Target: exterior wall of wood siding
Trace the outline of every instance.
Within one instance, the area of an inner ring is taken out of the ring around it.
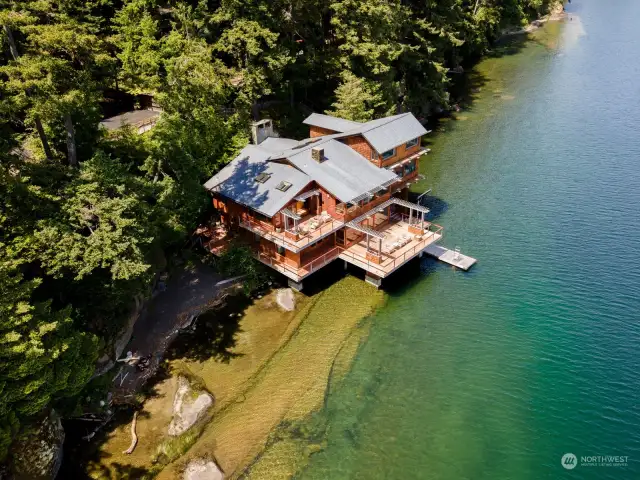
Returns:
[[[363,156],[368,160],[371,160],[371,155],[373,150],[370,144],[360,135],[344,138],[344,143],[352,148]]]
[[[421,144],[421,139],[419,138],[418,144],[415,146],[407,149],[404,143],[396,147],[396,154],[388,159],[379,162],[379,166],[383,167],[387,167],[397,162],[402,160],[407,157],[418,152],[420,148]],[[382,153],[381,151],[377,153]]]
[[[323,209],[327,211],[333,218],[339,219],[343,218],[336,212],[337,199],[328,192],[320,187],[322,199]]]
[[[311,138],[338,133],[335,131],[315,126],[310,126],[309,135]]]

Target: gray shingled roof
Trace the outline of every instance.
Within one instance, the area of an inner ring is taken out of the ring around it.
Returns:
[[[307,175],[294,167],[283,163],[266,161],[273,153],[265,149],[261,146],[249,145],[244,148],[236,158],[205,183],[205,189],[216,191],[238,203],[245,205],[265,215],[272,217],[301,191],[312,180]],[[272,176],[264,183],[255,182],[255,178],[261,173],[266,173]],[[275,188],[282,180],[293,184],[284,192]]]
[[[353,135],[362,135],[378,153],[382,153],[416,138],[429,133],[411,113],[406,113],[374,120],[364,123],[359,123],[319,114],[314,113],[305,119],[304,123],[334,130],[342,133],[342,135],[334,135],[333,139]],[[345,124],[339,129],[340,124],[335,121],[351,123],[352,127],[347,129]]]
[[[364,124],[357,122],[322,114],[312,113],[302,122],[305,124],[319,127],[338,132],[347,132]]]
[[[124,125],[134,125],[159,117],[161,112],[152,110],[135,110],[105,119],[99,123],[108,130],[116,130],[120,128]]]
[[[260,148],[274,153],[278,153],[292,148],[301,143],[300,141],[286,138],[274,137],[269,137],[262,141],[259,145]]]
[[[364,137],[378,153],[382,153],[406,142],[429,133],[411,113],[405,113],[399,115],[371,121],[363,125],[357,132],[354,131],[344,132],[350,134],[361,133]]]
[[[304,123],[316,125],[318,117],[356,124],[355,128],[335,134],[299,141],[282,138],[268,138],[258,146],[253,144],[245,147],[233,161],[205,183],[205,188],[217,191],[239,203],[254,209],[270,217],[274,215],[313,180],[343,202],[348,202],[395,179],[396,175],[390,170],[378,168],[353,149],[338,140],[353,135],[362,135],[379,152],[383,152],[428,133],[412,114],[406,113],[361,124],[323,115],[315,114],[306,119]],[[323,147],[325,159],[319,163],[311,158],[312,147]],[[274,189],[282,180],[293,184],[285,193]],[[257,183],[254,178],[262,172],[272,174],[265,183]],[[324,128],[335,129],[345,127],[334,124],[330,127],[325,124]],[[284,163],[285,158],[291,165]]]
[[[283,157],[288,159],[291,163],[304,172],[321,186],[343,202],[347,202],[395,178],[396,174],[385,169],[381,169],[374,165],[350,147],[333,138],[321,137],[322,140],[313,143],[297,151],[288,151]],[[313,147],[324,148],[324,158],[323,162],[317,162],[311,158],[311,151]]]

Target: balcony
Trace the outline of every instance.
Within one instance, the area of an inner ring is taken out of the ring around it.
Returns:
[[[363,230],[369,230],[370,234],[362,234],[341,252],[340,258],[361,268],[381,278],[386,277],[413,258],[419,255],[427,246],[440,240],[443,235],[443,227],[434,223],[423,221],[405,214],[397,213],[390,216],[379,214],[375,215],[373,225]],[[375,231],[375,239],[371,239]]]
[[[215,255],[218,256],[222,254],[228,246],[231,239],[231,236],[225,226],[219,224],[216,225],[212,225],[200,226],[194,233],[195,238],[199,241],[201,246],[205,248]]]
[[[342,249],[331,245],[329,248],[323,249],[314,256],[312,260],[299,267],[286,262],[286,259],[281,256],[273,256],[263,252],[256,253],[256,257],[260,262],[273,268],[294,281],[298,282],[326,265],[330,262],[339,257]]]
[[[299,252],[303,249],[317,242],[344,226],[344,222],[334,219],[325,212],[320,215],[310,215],[302,219],[297,225],[295,230],[286,230],[278,232],[271,224],[267,224],[256,220],[244,218],[240,223],[242,227],[282,247],[295,253]]]

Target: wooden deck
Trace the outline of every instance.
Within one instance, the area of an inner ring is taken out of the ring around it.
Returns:
[[[467,256],[461,253],[446,248],[440,245],[433,244],[424,249],[425,253],[431,255],[439,260],[466,271],[478,261],[475,258]]]
[[[232,237],[231,236],[224,226],[219,225],[217,226],[206,226],[200,227],[194,232],[194,236],[199,240],[201,245],[215,255],[220,256],[228,246]]]
[[[263,263],[273,268],[292,280],[298,282],[326,265],[337,258],[341,252],[341,248],[333,246],[329,246],[323,248],[314,255],[313,259],[309,259],[306,263],[299,268],[285,262],[276,259],[263,253],[256,253],[256,258]]]
[[[330,219],[323,222],[317,220],[318,216],[313,216],[313,218],[308,218],[299,225],[308,231],[299,240],[295,241],[286,237],[284,232],[277,232],[273,229],[264,225],[263,223],[245,220],[241,221],[240,225],[244,228],[263,237],[277,245],[285,248],[296,253],[330,235],[344,226],[344,222],[334,219]]]
[[[380,278],[384,278],[421,253],[426,247],[436,242],[442,238],[441,230],[437,232],[428,232],[420,238],[408,232],[408,224],[404,222],[389,224],[378,230],[384,232],[383,248],[381,254],[382,258],[380,264],[367,260],[367,245],[364,239],[342,251],[340,258],[367,271]],[[407,242],[391,251],[387,248],[398,239],[404,239],[402,242]]]

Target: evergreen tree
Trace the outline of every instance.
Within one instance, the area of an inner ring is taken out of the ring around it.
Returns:
[[[110,59],[104,52],[104,44],[87,26],[70,17],[53,2],[42,0],[21,5],[25,10],[7,17],[22,19],[13,22],[24,36],[24,42],[15,48],[22,53],[0,71],[8,77],[7,88],[25,112],[26,119],[33,122],[41,138],[45,156],[50,159],[49,145],[67,158],[68,164],[77,167],[80,157],[88,158],[97,137],[97,125],[99,118],[96,80],[102,71],[109,68]],[[43,122],[46,139],[40,132],[39,122]]]
[[[32,297],[41,280],[37,279],[25,280],[18,268],[21,261],[13,256],[5,244],[0,243],[0,460],[5,457],[11,441],[17,433],[21,421],[27,421],[50,404],[55,398],[74,395],[80,390],[92,375],[97,352],[97,339],[90,335],[79,332],[74,328],[69,307],[57,311],[51,308],[50,302],[34,303]],[[11,185],[14,180],[3,171],[1,180],[5,195],[15,187]],[[7,216],[0,216],[0,230],[5,231]]]
[[[153,241],[153,227],[151,213],[145,198],[145,185],[143,180],[130,175],[120,161],[98,151],[91,160],[84,162],[79,173],[61,192],[59,215],[38,222],[37,227],[26,243],[24,253],[30,258],[39,260],[49,275],[58,276],[68,273],[78,280],[98,269],[107,269],[115,280],[121,279],[126,280],[144,275],[150,269],[145,257],[146,246]]]
[[[411,16],[410,10],[399,0],[341,0],[332,2],[330,6],[332,13],[331,23],[335,30],[335,34],[339,44],[340,60],[344,67],[359,77],[378,84],[384,101],[375,108],[375,116],[383,116],[398,106],[400,92],[398,81],[397,63],[402,54],[410,47],[403,39],[404,26]]]
[[[117,56],[121,63],[120,71],[121,85],[127,88],[133,93],[153,93],[160,86],[163,67],[163,47],[164,41],[160,31],[160,15],[158,11],[156,2],[152,0],[127,0],[114,17],[115,33],[113,40],[118,52]]]
[[[336,99],[332,106],[332,110],[325,111],[327,114],[346,119],[361,122],[366,122],[373,119],[377,108],[383,107],[385,103],[376,84],[357,77],[351,71],[345,71],[342,76],[342,82],[337,88],[335,93]]]

